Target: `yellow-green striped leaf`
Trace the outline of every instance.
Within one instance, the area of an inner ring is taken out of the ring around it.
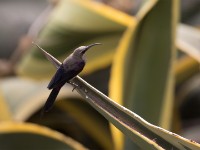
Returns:
[[[169,1],[160,0],[156,1],[148,1],[135,18],[139,21],[136,25],[131,26],[122,39],[113,64],[110,86],[110,94],[111,98],[116,100],[126,107],[140,115],[152,123],[163,127],[169,130],[171,122],[173,103],[173,69],[172,65],[173,65],[176,52],[175,49],[175,38],[177,19],[178,5],[178,1]],[[131,143],[127,138],[125,145],[126,148],[132,149]]]
[[[92,51],[88,52],[87,57],[88,62],[83,72],[84,73],[91,73],[91,72],[105,67],[111,64],[114,52],[121,36],[129,24],[131,23],[132,19],[129,15],[126,14],[109,7],[97,2],[92,1],[70,0],[60,0],[53,11],[49,18],[49,20],[40,33],[37,39],[37,43],[43,48],[60,60],[62,60],[68,56],[72,51],[72,50],[81,45],[86,45],[95,42],[104,43],[101,47],[97,48],[95,53],[91,52]],[[19,64],[17,70],[17,74],[37,78],[46,78],[51,76],[55,70],[53,68],[41,55],[35,46],[30,51]],[[101,61],[103,57],[105,61]]]
[[[86,148],[79,143],[70,138],[65,136],[62,134],[44,127],[33,124],[27,123],[6,122],[4,122],[0,124],[0,149],[5,150],[12,150],[16,149],[25,150],[29,149],[30,150],[40,150],[44,149],[55,150],[53,149],[62,150],[86,150]]]
[[[149,123],[139,116],[122,106],[118,104],[90,85],[82,79],[81,78],[77,76],[71,80],[71,83],[77,85],[76,90],[84,97],[87,102],[106,118],[131,139],[139,146],[143,149],[192,149],[197,150],[200,148],[200,144],[199,144],[195,142],[184,138],[174,133],[168,131],[159,127],[153,125]],[[56,66],[61,65],[61,63],[50,55],[48,55],[49,59],[50,60],[56,62]],[[118,147],[115,148],[118,149]]]

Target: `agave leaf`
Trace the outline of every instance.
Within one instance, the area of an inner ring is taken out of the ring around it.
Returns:
[[[102,47],[97,48],[96,53],[89,53],[87,57],[88,61],[83,73],[90,73],[94,71],[105,67],[111,64],[114,52],[116,48],[120,38],[123,33],[132,20],[132,17],[121,12],[106,6],[97,2],[76,0],[60,0],[57,5],[53,11],[47,23],[44,27],[36,41],[39,45],[60,60],[62,60],[72,52],[72,50],[81,45],[85,45],[90,44],[94,41],[96,42],[103,43]],[[19,64],[17,68],[17,73],[21,75],[38,78],[45,78],[50,77],[51,73],[55,71],[47,62],[36,49],[34,46],[30,51]],[[104,57],[106,61],[101,61]]]
[[[187,54],[199,62],[200,62],[200,34],[200,30],[191,26],[185,25],[186,24],[181,24],[178,26],[177,39],[176,44],[179,49]]]
[[[200,132],[199,129],[199,125],[197,124],[195,125],[193,125],[188,128],[184,129],[184,130],[182,134],[189,139],[194,139],[195,141],[199,141],[199,136]],[[189,123],[194,124],[192,123],[196,124],[194,122],[198,120],[195,120],[191,121],[193,120],[189,121]]]
[[[8,104],[7,104],[2,92],[1,90],[0,92],[0,115],[1,113],[0,117],[0,121],[5,121],[12,120],[12,118]]]
[[[90,149],[103,149],[108,150],[113,149],[113,145],[109,128],[109,125],[106,119],[101,116],[96,110],[92,108],[89,104],[82,100],[79,94],[75,94],[78,96],[74,97],[65,95],[67,94],[61,93],[61,97],[59,92],[59,96],[57,99],[53,108],[41,118],[40,113],[40,111],[37,112],[30,116],[26,121],[46,126],[63,133],[81,143]],[[61,91],[66,92],[66,88]],[[75,92],[72,93],[76,93],[76,90]]]
[[[179,85],[191,77],[195,74],[199,72],[199,62],[193,58],[189,56],[184,56],[180,58],[176,61],[175,67],[176,83],[177,87]]]
[[[149,123],[136,114],[134,113],[122,106],[113,101],[90,85],[79,77],[77,77],[72,80],[78,87],[76,89],[85,99],[92,106],[119,129],[125,134],[128,136],[143,149],[198,149],[200,148],[200,144],[199,144],[195,142],[184,138],[174,133],[168,131],[159,127],[153,125]]]
[[[90,85],[78,76],[71,80],[73,84],[77,85],[75,89],[80,93],[85,100],[101,114],[113,124],[126,135],[141,147],[141,148],[146,149],[195,149],[195,150],[200,148],[200,144],[199,144],[195,142],[184,138],[176,134],[156,126],[149,123],[139,116],[131,111],[115,102],[99,91]],[[54,57],[52,56],[48,56],[52,58]]]
[[[66,97],[62,100],[57,102],[56,105],[58,109],[66,113],[75,119],[75,120],[88,135],[96,142],[103,148],[101,149],[108,150],[113,149],[113,144],[111,138],[110,130],[108,122],[94,109],[87,103],[81,99]]]
[[[21,116],[21,111],[26,111],[25,115],[29,115],[32,113],[33,109],[39,109],[37,98],[36,97],[32,100],[35,100],[35,104],[33,106],[31,102],[29,106],[29,102],[27,100],[27,96],[29,97],[33,97],[35,96],[35,92],[39,92],[38,95],[40,92],[38,91],[45,91],[40,88],[44,89],[44,86],[39,88],[38,86],[29,80],[26,80],[14,78],[8,78],[3,80],[2,79],[0,86],[0,90],[4,97],[5,97],[5,101],[7,104],[11,115],[14,120],[18,118],[17,115]],[[24,90],[25,88],[26,90],[26,91]],[[21,120],[20,118],[19,120]]]
[[[86,148],[79,143],[70,138],[63,135],[62,134],[44,127],[33,124],[27,123],[26,123],[5,122],[0,124],[0,148],[9,150],[16,149],[24,150],[29,149],[29,150],[42,149],[51,149],[64,150],[62,149],[71,150],[86,150]]]
[[[50,54],[45,51],[45,50],[35,43],[33,41],[33,45],[34,43],[42,52],[49,61],[53,63],[53,65],[57,68],[59,68],[60,64],[57,60],[56,62],[56,59],[52,56],[51,58],[50,55]],[[54,62],[53,60],[51,60],[54,58]],[[52,58],[52,57],[53,57],[53,58]]]
[[[32,115],[36,112],[41,109],[41,108],[44,104],[50,92],[46,87],[49,84],[46,82],[36,82],[31,80],[19,78],[8,78],[3,80],[2,79],[0,86],[0,91],[5,98],[4,101],[7,105],[10,115],[14,120],[23,121],[30,117]],[[68,96],[71,97],[76,97],[77,93],[71,92],[72,91],[72,87],[68,85],[69,86],[65,85],[58,96],[58,99],[62,97]],[[0,114],[2,115],[1,118],[4,114]],[[62,91],[64,90],[65,92]]]
[[[40,115],[40,110],[43,106],[50,92],[49,90],[46,90],[47,82],[38,82],[30,80],[25,79],[13,78],[9,78],[3,80],[0,85],[0,92],[2,92],[2,96],[6,96],[6,99],[1,99],[4,103],[6,102],[8,106],[11,119],[19,121],[26,121],[44,125],[53,129],[60,131],[63,133],[70,133],[66,134],[72,137],[78,141],[85,144],[86,139],[90,139],[91,137],[92,146],[96,144],[106,150],[113,149],[113,146],[110,133],[108,122],[92,108],[86,102],[81,99],[80,95],[76,92],[72,92],[73,87],[72,87],[67,84],[63,87],[58,96],[56,101],[55,106],[49,113],[45,113],[42,119]],[[4,118],[3,108],[1,113],[0,118]],[[75,121],[67,121],[65,121],[70,119]],[[77,132],[79,133],[79,137],[77,136]],[[52,63],[55,65],[57,63]],[[76,122],[78,124],[76,127]],[[72,130],[73,126],[75,128]],[[100,130],[95,130],[98,128]],[[2,103],[2,107],[4,108]],[[83,138],[80,137],[84,137],[84,141]]]
[[[175,53],[175,48],[174,44],[175,34],[174,36],[177,20],[177,1],[166,1],[161,0],[157,1],[149,1],[138,14],[135,18],[138,18],[138,24],[132,26],[125,34],[123,39],[122,39],[113,64],[110,86],[110,96],[118,102],[137,113],[152,123],[163,127],[169,129],[171,125],[171,121],[173,104],[173,83],[172,64],[174,63]],[[127,147],[133,148],[127,138],[125,145]]]

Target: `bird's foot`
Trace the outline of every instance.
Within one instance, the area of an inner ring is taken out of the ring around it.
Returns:
[[[69,85],[70,83],[73,87],[72,92],[79,86],[73,82],[69,81]]]

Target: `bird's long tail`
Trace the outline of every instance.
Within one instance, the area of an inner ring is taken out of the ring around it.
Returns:
[[[61,88],[62,87],[56,87],[55,89],[54,87],[50,94],[42,110],[41,115],[42,117],[44,113],[49,111],[53,106],[53,102],[54,103],[59,92]]]

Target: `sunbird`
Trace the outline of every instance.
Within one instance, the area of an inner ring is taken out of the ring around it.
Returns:
[[[83,69],[86,63],[85,57],[84,54],[85,54],[87,50],[96,45],[100,45],[102,43],[95,43],[87,46],[81,46],[75,49],[63,62],[57,70],[56,72],[49,83],[47,87],[50,91],[52,88],[52,90],[48,98],[47,99],[45,104],[42,110],[42,115],[44,112],[48,112],[52,107],[60,90],[65,83],[69,83],[69,81],[80,73]],[[44,50],[36,44],[34,43],[39,49]]]

